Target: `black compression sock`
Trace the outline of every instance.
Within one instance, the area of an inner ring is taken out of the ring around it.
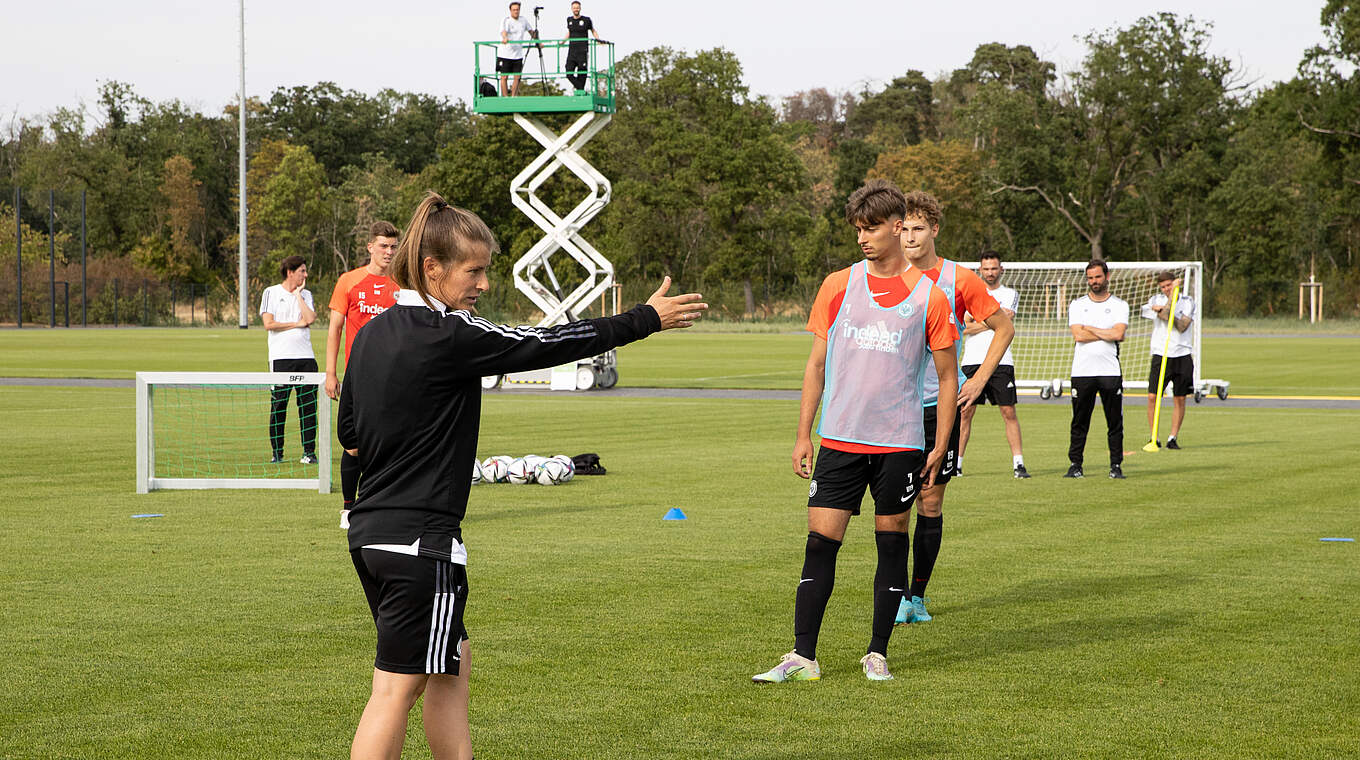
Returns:
[[[796,595],[794,628],[795,638],[795,650],[798,654],[811,660],[816,660],[816,646],[820,627],[827,603],[831,595],[834,584],[836,557],[842,542],[830,539],[815,532],[809,532],[805,552],[805,561]]]
[[[922,516],[918,514],[914,534],[915,554],[910,592],[912,596],[924,597],[926,588],[929,581],[940,550],[942,533],[942,515],[933,517]]]
[[[346,452],[342,452],[340,464],[340,470],[342,494],[345,508],[349,508],[355,500],[360,472],[360,465],[357,457]]]
[[[903,592],[901,585],[901,568],[906,566],[908,539],[906,532],[876,531],[876,540],[878,560],[874,583],[874,598],[872,634],[868,652],[876,652],[886,656],[888,640],[892,632],[896,614]]]

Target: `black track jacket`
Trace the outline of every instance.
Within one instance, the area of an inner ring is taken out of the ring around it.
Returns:
[[[337,428],[342,447],[357,450],[362,472],[357,497],[349,516],[349,549],[375,544],[410,545],[419,538],[419,555],[448,560],[462,552],[460,524],[466,510],[478,440],[482,376],[549,367],[591,356],[642,338],[662,328],[655,309],[642,303],[617,316],[576,322],[552,328],[510,328],[476,317],[465,311],[451,311],[436,301],[432,310],[412,291],[402,290],[395,306],[368,322],[355,338],[342,387]]]

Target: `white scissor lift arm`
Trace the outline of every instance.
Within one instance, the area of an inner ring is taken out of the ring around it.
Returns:
[[[612,187],[607,179],[577,152],[611,121],[612,114],[591,111],[583,113],[559,136],[535,117],[515,112],[514,121],[543,146],[543,151],[511,181],[511,201],[545,233],[513,266],[513,284],[545,314],[538,327],[567,324],[615,283],[612,263],[579,234],[580,229],[603,210],[610,201]],[[483,378],[483,387],[491,389],[503,383],[547,383],[553,390],[582,390],[612,387],[617,381],[616,355],[613,350],[563,367]],[[563,166],[584,183],[590,193],[563,217],[538,197],[537,190]],[[551,259],[561,251],[585,271],[584,279],[568,293],[564,293]]]

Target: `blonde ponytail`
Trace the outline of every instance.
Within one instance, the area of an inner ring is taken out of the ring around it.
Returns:
[[[399,287],[417,292],[423,301],[432,306],[422,264],[424,259],[433,258],[447,268],[456,265],[483,249],[492,255],[499,253],[499,246],[492,232],[478,216],[464,209],[449,205],[439,194],[429,190],[414,213],[399,244],[391,264],[389,275]]]

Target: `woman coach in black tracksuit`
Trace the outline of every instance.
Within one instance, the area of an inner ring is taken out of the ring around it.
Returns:
[[[424,691],[424,727],[434,758],[470,758],[471,744],[467,720],[469,655],[462,615],[467,596],[466,551],[459,526],[466,511],[479,426],[482,376],[553,366],[603,352],[665,329],[689,326],[707,307],[696,293],[668,298],[669,277],[647,302],[619,315],[542,329],[502,327],[475,316],[477,299],[488,287],[487,270],[498,245],[486,225],[474,214],[451,206],[431,192],[415,211],[389,272],[401,289],[396,305],[369,322],[356,336],[340,400],[338,435],[344,449],[358,449],[363,475],[349,520],[349,548],[378,631],[372,692],[355,734],[352,758],[399,758],[410,708]]]

